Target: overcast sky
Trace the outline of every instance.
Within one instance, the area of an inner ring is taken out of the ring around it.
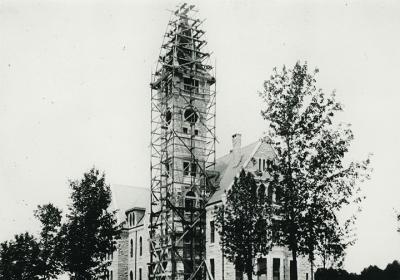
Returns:
[[[150,93],[149,84],[169,16],[168,9],[175,9],[176,1],[30,1],[0,0],[0,241],[10,238],[15,233],[27,230],[35,231],[39,227],[33,218],[32,212],[36,205],[50,201],[65,209],[69,193],[68,180],[78,178],[94,165],[106,172],[108,182],[145,187],[149,186]],[[319,67],[318,85],[329,93],[336,88],[338,97],[346,107],[341,119],[352,124],[355,136],[350,158],[361,159],[372,151],[374,172],[370,181],[362,186],[367,197],[357,224],[358,241],[348,252],[345,264],[346,269],[357,272],[373,263],[383,268],[387,263],[400,258],[400,234],[396,232],[395,209],[400,209],[399,163],[400,153],[399,111],[400,43],[400,1],[333,1],[329,4],[316,1],[264,1],[208,1],[194,2],[200,10],[199,16],[206,19],[204,27],[207,32],[208,47],[217,63],[217,155],[222,155],[230,149],[232,133],[241,132],[243,144],[253,142],[263,135],[266,125],[260,115],[261,101],[257,94],[275,66],[293,66],[297,60],[307,61],[312,68]]]

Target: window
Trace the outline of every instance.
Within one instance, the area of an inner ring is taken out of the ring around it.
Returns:
[[[139,268],[139,280],[142,280],[142,268]]]
[[[214,243],[215,241],[215,225],[214,221],[210,221],[210,243]]]
[[[212,278],[215,279],[215,264],[214,259],[210,259],[210,267]]]
[[[263,170],[262,168],[263,172],[266,168],[266,161],[267,160],[263,159]]]
[[[194,192],[192,191],[190,191],[186,193],[185,198],[185,208],[189,209],[193,209],[191,208],[195,207],[195,203],[197,198]]]
[[[111,269],[110,274],[110,280],[113,280],[113,271]]]
[[[133,273],[134,272],[130,271],[130,280],[133,280]]]
[[[142,237],[140,237],[139,240],[139,255],[142,256]]]
[[[184,176],[188,176],[189,174],[190,165],[189,162],[185,161],[183,163],[183,174]]]
[[[190,176],[188,175],[195,177],[197,173],[197,164],[194,162],[191,163],[187,161],[184,161],[183,164],[183,175],[186,176]]]
[[[172,114],[170,110],[168,110],[165,114],[165,120],[168,126],[171,122],[172,118]]]
[[[308,273],[306,273],[306,280],[308,280]]]
[[[196,136],[200,133],[199,132],[196,128],[195,130],[195,134]]]
[[[192,124],[196,123],[198,119],[198,115],[193,108],[189,108],[184,111],[184,120]]]
[[[194,79],[188,78],[184,78],[184,90],[189,92],[190,91],[195,92],[193,93],[198,93],[199,89],[199,81]]]
[[[133,255],[133,241],[131,238],[130,243],[130,256],[132,259]]]
[[[258,258],[257,261],[257,275],[259,276],[263,275],[267,275],[267,259],[265,258]]]
[[[183,133],[188,134],[188,128],[184,127],[183,128]]]
[[[273,258],[273,280],[280,280],[280,259],[278,258]]]
[[[259,163],[258,170],[261,171],[261,159],[259,159]]]
[[[197,172],[197,164],[195,163],[191,163],[191,176],[195,177]]]
[[[170,164],[168,161],[164,163],[166,173],[169,174],[170,174]]]

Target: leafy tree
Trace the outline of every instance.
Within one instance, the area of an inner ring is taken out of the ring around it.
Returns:
[[[106,260],[106,256],[115,250],[115,241],[119,236],[119,230],[117,226],[117,221],[115,217],[115,211],[109,211],[108,209],[111,202],[111,193],[109,185],[106,184],[104,174],[100,175],[98,170],[92,168],[89,172],[85,173],[83,177],[80,181],[70,181],[70,186],[72,190],[71,198],[72,202],[69,206],[69,212],[67,215],[67,221],[62,227],[64,259],[64,269],[71,275],[71,279],[76,280],[90,280],[104,274],[110,262]]]
[[[41,277],[41,279],[53,279],[61,273],[62,258],[61,243],[62,241],[60,236],[61,220],[61,213],[63,212],[53,205],[54,204],[49,203],[49,204],[38,206],[38,209],[34,213],[35,217],[41,222],[42,226],[39,243],[40,252],[39,256],[40,260],[40,265],[39,274]]]
[[[400,264],[398,261],[394,261],[390,264],[388,264],[384,271],[384,277],[383,277],[380,279],[393,280],[400,279]]]
[[[271,187],[279,191],[281,199],[280,206],[276,208],[276,214],[282,218],[278,224],[277,243],[287,245],[292,252],[293,262],[293,279],[297,280],[297,255],[307,255],[313,264],[317,252],[327,244],[335,244],[335,248],[341,252],[352,242],[348,240],[355,214],[343,223],[339,223],[338,214],[345,205],[357,205],[362,199],[359,188],[356,183],[368,177],[369,169],[369,159],[361,162],[353,162],[345,163],[344,158],[353,139],[353,133],[348,125],[334,124],[334,118],[342,109],[342,105],[336,101],[335,94],[327,95],[320,89],[315,88],[317,69],[309,74],[307,63],[301,65],[298,61],[292,69],[283,68],[280,73],[275,69],[269,80],[265,81],[264,88],[260,95],[266,104],[266,108],[262,111],[263,118],[269,122],[269,134],[278,156],[269,171],[272,176]]]
[[[270,226],[270,207],[266,198],[264,184],[258,187],[253,175],[242,170],[238,178],[234,177],[234,182],[231,189],[227,192],[226,204],[220,208],[216,215],[216,223],[221,239],[221,244],[224,249],[224,254],[235,266],[238,271],[244,271],[247,275],[247,279],[251,280],[253,275],[253,261],[257,253],[266,254],[270,248],[270,239],[271,235],[269,230]]]
[[[35,238],[27,232],[22,234],[16,235],[14,240],[4,242],[0,244],[0,280],[39,280],[40,268],[41,265],[39,256],[40,252],[39,244]]]
[[[383,276],[383,271],[378,267],[374,265],[372,265],[368,267],[361,271],[360,278],[363,280],[379,280],[384,279]]]

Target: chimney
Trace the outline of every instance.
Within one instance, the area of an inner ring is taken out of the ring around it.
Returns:
[[[232,148],[233,160],[235,163],[235,164],[239,163],[241,151],[241,135],[240,133],[236,133],[232,135]]]

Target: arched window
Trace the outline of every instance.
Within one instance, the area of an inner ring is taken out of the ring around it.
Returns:
[[[142,256],[142,237],[140,237],[139,240],[139,255]]]
[[[190,191],[186,193],[185,200],[185,208],[190,209],[194,208],[196,206],[195,203],[197,198],[194,192],[192,191]]]
[[[142,280],[142,268],[139,268],[139,280]]]
[[[131,238],[130,243],[130,256],[132,259],[133,255],[133,241]]]
[[[130,280],[133,280],[133,273],[134,272],[130,271]]]
[[[111,269],[110,274],[110,280],[113,280],[113,271]]]
[[[192,109],[194,108],[189,108],[184,111],[184,120],[188,122],[193,124],[197,122],[198,118],[198,114]]]

